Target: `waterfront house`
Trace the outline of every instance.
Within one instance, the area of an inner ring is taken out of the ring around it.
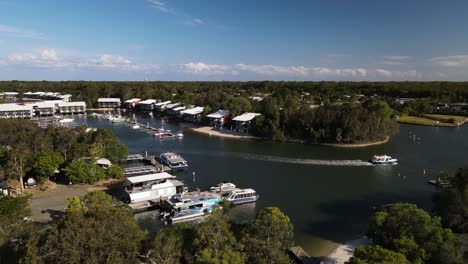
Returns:
[[[135,203],[149,201],[163,200],[168,198],[178,193],[184,192],[184,185],[181,181],[175,180],[176,177],[166,172],[150,174],[140,176],[128,177],[125,186],[125,198],[131,203]]]
[[[161,112],[165,110],[166,106],[170,104],[172,102],[170,101],[163,101],[165,102],[160,102],[155,104],[155,110]]]
[[[130,109],[134,109],[141,101],[142,100],[138,98],[134,98],[132,99],[126,100],[123,104],[124,108]]]
[[[172,104],[167,104],[165,107],[164,111],[167,112],[168,112],[172,109],[173,109],[181,105],[181,103],[170,103]]]
[[[256,113],[244,113],[244,114],[237,116],[231,120],[235,121],[235,130],[244,133],[248,133],[250,129],[251,122],[253,119],[262,114]]]
[[[140,111],[145,112],[151,112],[155,109],[155,105],[157,101],[153,99],[148,99],[140,102],[138,106]]]
[[[195,123],[200,121],[202,112],[203,114],[204,108],[205,107],[192,107],[194,108],[187,109],[180,112],[180,115],[183,120],[188,122]]]
[[[12,118],[22,118],[29,119],[33,117],[33,106],[31,105],[25,105],[12,103],[9,103],[5,104],[0,104],[0,117],[1,119]]]
[[[2,92],[1,94],[0,92],[0,97],[4,99],[11,100],[16,100],[16,99],[18,95],[18,93],[16,92]]]
[[[179,107],[175,107],[171,109],[169,109],[167,110],[167,114],[171,116],[176,116],[176,117],[180,116],[180,112],[186,109],[186,107],[184,106],[177,106]]]
[[[214,127],[215,128],[222,128],[227,121],[230,113],[228,110],[218,110],[217,112],[207,115],[207,119],[208,117],[210,120],[210,126]]]
[[[121,106],[121,102],[120,98],[98,98],[97,103],[98,108],[118,108]]]
[[[58,105],[58,113],[62,115],[65,114],[84,114],[86,111],[86,103],[82,101],[74,102],[68,102],[60,101],[62,102],[58,102],[57,107]]]

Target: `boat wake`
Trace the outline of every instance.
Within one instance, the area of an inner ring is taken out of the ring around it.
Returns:
[[[300,164],[305,165],[328,166],[372,166],[372,164],[367,161],[359,160],[324,160],[308,159],[292,158],[272,156],[265,155],[251,154],[243,154],[238,156],[245,159],[264,161],[274,162],[281,163]]]

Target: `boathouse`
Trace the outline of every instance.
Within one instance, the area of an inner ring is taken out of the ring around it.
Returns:
[[[167,114],[173,116],[178,116],[176,117],[180,116],[180,112],[186,109],[186,107],[184,106],[178,106],[167,110]]]
[[[124,107],[128,109],[134,109],[141,101],[142,100],[138,98],[134,98],[132,99],[126,100],[123,104]]]
[[[141,101],[138,106],[139,110],[143,112],[151,112],[155,109],[155,105],[157,101],[153,99],[146,99],[148,100]]]
[[[234,122],[235,120],[235,130],[239,132],[245,133],[249,133],[251,122],[254,118],[262,114],[257,113],[251,113],[247,112],[232,119]]]
[[[170,104],[172,102],[170,101],[163,101],[165,102],[160,102],[155,104],[155,109],[156,111],[160,111],[161,112],[165,110],[166,106]]]
[[[201,120],[201,114],[203,113],[204,109],[204,107],[192,107],[194,108],[187,109],[180,112],[180,115],[183,120],[188,122],[195,123]]]
[[[121,102],[120,98],[98,98],[97,103],[98,108],[118,108],[121,106]]]
[[[181,103],[170,103],[172,104],[167,104],[164,110],[164,111],[169,112],[170,110],[175,108],[181,105]]]
[[[207,119],[208,117],[210,121],[210,126],[214,127],[215,128],[222,128],[227,121],[230,113],[228,110],[218,110],[217,112],[207,115]]]

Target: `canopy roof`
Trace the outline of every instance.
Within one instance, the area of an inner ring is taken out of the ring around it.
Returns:
[[[195,107],[193,108],[182,111],[181,110],[181,114],[196,115],[197,115],[203,112],[204,108],[205,107]]]
[[[209,115],[206,116],[209,118],[221,118],[226,116],[230,114],[229,110],[218,110],[217,112],[209,114]]]
[[[233,118],[233,121],[245,122],[250,121],[256,117],[257,116],[262,115],[258,113],[245,113],[239,116],[235,116],[237,117]]]
[[[98,98],[98,101],[96,102],[116,102],[120,103],[121,102],[120,98]]]
[[[130,177],[126,180],[132,184],[146,182],[162,180],[167,179],[171,179],[176,178],[176,177],[165,172],[160,173],[150,174],[145,175]]]

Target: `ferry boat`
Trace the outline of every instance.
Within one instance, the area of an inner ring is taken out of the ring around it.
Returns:
[[[167,138],[181,138],[183,137],[183,133],[179,132],[175,133],[173,133],[169,130],[159,129],[157,133],[154,134],[154,137],[162,139]]]
[[[174,223],[177,222],[185,221],[206,216],[210,214],[213,210],[217,208],[220,201],[220,197],[215,195],[210,194],[210,195],[205,194],[197,195],[179,195],[175,195],[166,201],[167,208],[165,211],[161,212],[161,216],[165,221]]]
[[[187,161],[185,160],[179,155],[175,153],[168,152],[166,153],[162,153],[160,156],[161,161],[170,168],[174,171],[183,170],[185,170],[189,168]]]
[[[369,162],[375,165],[396,165],[398,161],[398,160],[386,155],[374,155]]]
[[[215,192],[222,192],[231,191],[235,189],[236,187],[236,185],[232,183],[226,182],[221,182],[217,184],[211,187],[210,186],[210,191]]]
[[[223,193],[223,198],[228,200],[232,205],[236,205],[255,202],[258,200],[259,196],[253,189],[236,189],[232,191],[224,194]]]

